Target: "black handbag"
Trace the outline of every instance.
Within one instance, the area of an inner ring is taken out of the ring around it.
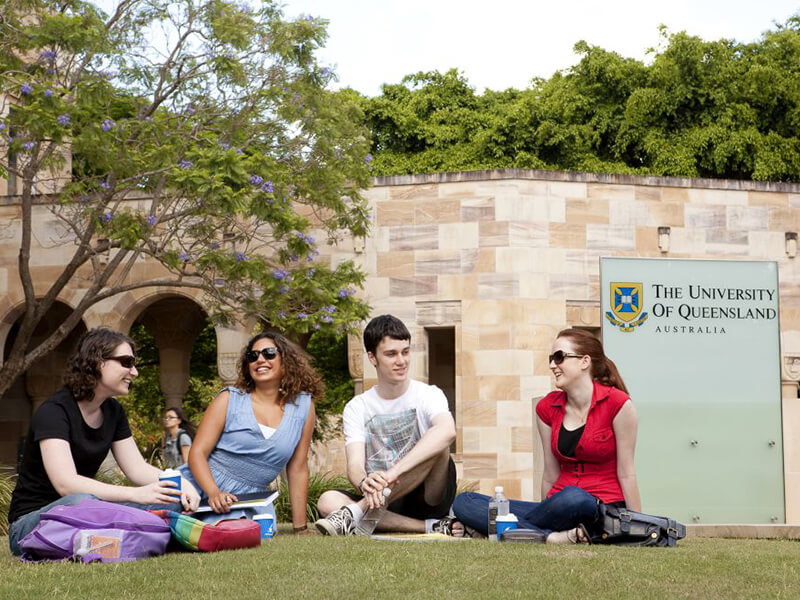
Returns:
[[[633,511],[626,508],[600,503],[598,507],[598,518],[595,524],[590,530],[592,544],[610,544],[632,546],[653,546],[674,547],[679,539],[683,539],[686,534],[685,526],[673,519],[645,514]]]

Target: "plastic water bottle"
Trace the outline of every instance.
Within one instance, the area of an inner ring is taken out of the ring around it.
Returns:
[[[388,508],[388,498],[391,493],[391,489],[387,487],[383,489],[384,501],[382,505],[376,508],[372,508],[367,511],[357,527],[357,534],[367,536],[372,535],[377,525],[385,514]]]
[[[504,490],[502,486],[495,486],[495,495],[490,501],[488,507],[488,528],[489,540],[494,542],[498,541],[497,532],[497,517],[500,515],[509,515],[509,501],[504,495]]]

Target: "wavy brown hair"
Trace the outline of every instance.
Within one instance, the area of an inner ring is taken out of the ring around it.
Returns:
[[[601,342],[592,334],[584,330],[572,328],[563,330],[558,333],[557,338],[564,338],[570,341],[576,354],[587,355],[592,359],[591,374],[593,380],[617,388],[628,394],[628,391],[614,362],[605,355]]]
[[[111,357],[118,346],[123,343],[129,344],[135,356],[135,343],[126,335],[109,328],[101,327],[89,330],[80,339],[75,350],[68,360],[64,382],[76,401],[89,401],[93,399],[95,390],[101,378],[101,364]]]
[[[324,393],[325,387],[320,375],[311,365],[306,353],[283,335],[273,331],[268,331],[254,335],[242,351],[238,365],[238,378],[235,386],[242,391],[250,393],[255,389],[255,383],[250,375],[249,364],[246,358],[246,353],[252,350],[255,343],[263,339],[270,339],[276,346],[280,355],[284,372],[280,384],[280,392],[279,401],[282,406],[288,401],[294,402],[297,395],[303,392],[310,394],[313,400],[320,399]]]

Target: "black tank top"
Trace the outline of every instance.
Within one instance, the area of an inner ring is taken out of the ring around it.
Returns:
[[[576,449],[584,431],[585,425],[583,425],[577,429],[573,430],[565,429],[563,422],[559,433],[558,448],[560,454],[566,457],[574,458]]]

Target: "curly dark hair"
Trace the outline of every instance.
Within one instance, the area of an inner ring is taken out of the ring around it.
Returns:
[[[282,406],[288,401],[294,402],[297,395],[303,392],[310,394],[313,400],[319,400],[324,393],[325,387],[320,375],[311,365],[306,353],[283,335],[274,331],[267,331],[255,335],[248,343],[242,351],[238,365],[238,378],[235,386],[242,391],[250,393],[255,389],[255,383],[250,375],[249,364],[245,356],[253,347],[255,343],[263,339],[270,339],[275,344],[281,357],[284,373],[281,380],[279,401]]]
[[[135,344],[133,340],[124,334],[106,327],[90,329],[80,339],[75,350],[68,360],[64,382],[76,401],[92,400],[96,388],[101,378],[100,368],[103,362],[112,356],[116,348],[123,343],[129,344],[135,356]]]

